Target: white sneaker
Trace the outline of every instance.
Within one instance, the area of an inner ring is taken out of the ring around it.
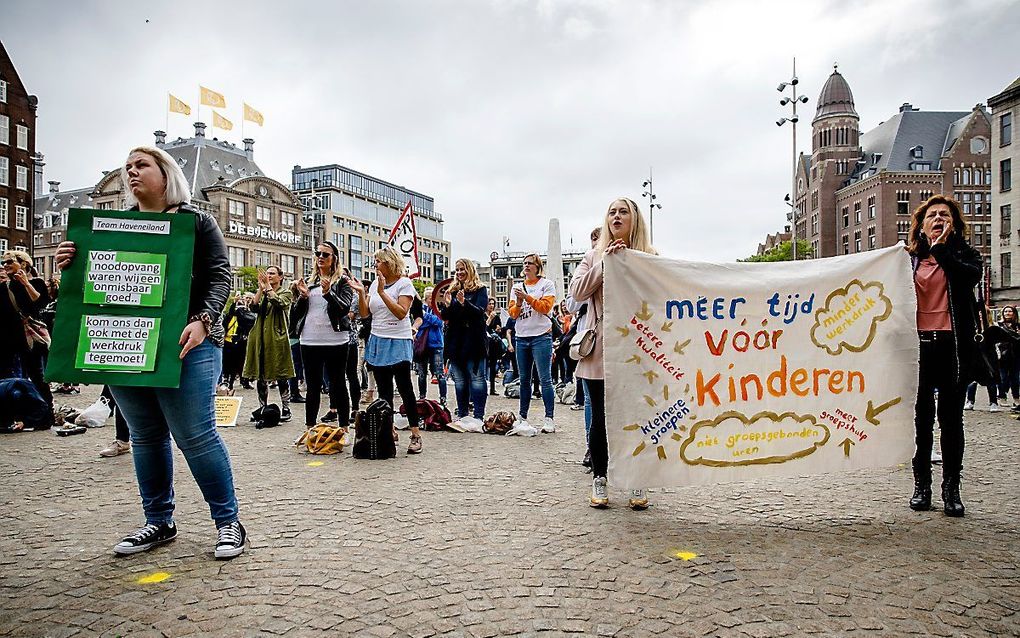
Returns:
[[[555,433],[556,429],[555,423],[552,418],[548,417],[544,417],[540,432],[545,433]]]
[[[631,495],[629,501],[629,506],[635,510],[642,510],[647,509],[648,505],[647,491],[644,489],[635,489],[631,491]]]
[[[999,403],[991,403],[988,409],[989,412],[999,412],[1003,409],[997,404]]]
[[[604,477],[596,477],[593,479],[592,492],[590,499],[590,506],[596,508],[604,508],[608,506],[608,500],[607,479]]]
[[[974,403],[971,401],[966,401],[964,406],[964,410],[974,410]]]
[[[937,465],[941,465],[943,461],[942,455],[933,448],[931,456],[931,463]]]
[[[461,419],[460,420],[461,425],[466,432],[479,433],[484,433],[484,422],[477,418],[468,416]]]

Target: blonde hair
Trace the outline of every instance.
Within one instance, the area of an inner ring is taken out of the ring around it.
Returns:
[[[464,291],[474,291],[484,287],[478,275],[473,262],[468,259],[461,258],[456,260],[455,266],[463,266],[467,273],[467,278],[463,285]],[[456,292],[460,287],[460,282],[455,280],[451,287],[451,292]]]
[[[2,259],[12,258],[18,261],[28,268],[33,268],[34,263],[31,257],[27,252],[20,250],[9,250],[2,254]]]
[[[652,254],[658,254],[657,250],[651,245],[648,234],[647,226],[639,207],[632,199],[620,197],[612,201],[604,217],[599,238],[595,247],[597,260],[601,258],[605,250],[613,240],[612,231],[610,227],[608,211],[618,202],[624,202],[632,215],[632,223],[630,235],[627,244],[630,249]]]
[[[406,266],[402,255],[390,245],[386,244],[380,248],[374,253],[373,257],[376,263],[386,264],[398,277],[403,277],[406,273]]]
[[[133,148],[129,153],[128,157],[136,153],[143,153],[150,156],[155,162],[166,180],[165,198],[167,205],[175,205],[191,203],[191,195],[190,188],[181,168],[175,160],[167,153],[161,149],[144,146]],[[138,204],[137,199],[129,187],[129,179],[127,168],[122,164],[120,171],[120,176],[125,192],[125,204],[128,208]]]
[[[339,250],[337,246],[329,241],[324,241],[317,244],[316,250],[321,246],[327,246],[332,253],[332,268],[327,278],[330,288],[343,274],[343,270],[339,263]],[[313,267],[313,271],[309,279],[309,285],[320,285],[320,281],[321,277],[317,263]]]
[[[536,263],[536,275],[540,277],[543,275],[544,269],[544,262],[540,256],[536,253],[532,253],[525,256],[523,261],[533,258]],[[523,272],[523,265],[522,270]]]

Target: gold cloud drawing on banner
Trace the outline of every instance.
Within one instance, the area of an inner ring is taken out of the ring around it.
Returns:
[[[869,347],[876,334],[878,323],[891,316],[893,306],[892,301],[885,295],[883,283],[876,281],[871,281],[866,284],[855,278],[844,287],[835,290],[827,296],[824,306],[815,313],[815,323],[810,332],[810,338],[815,345],[834,356],[841,354],[844,349],[853,352],[862,352]]]
[[[830,437],[830,430],[824,424],[818,423],[813,415],[801,415],[791,412],[778,413],[767,411],[760,412],[749,417],[737,411],[726,411],[712,419],[695,423],[680,449],[680,460],[690,465],[702,465],[712,467],[735,467],[755,465],[779,464],[808,456],[827,443]]]

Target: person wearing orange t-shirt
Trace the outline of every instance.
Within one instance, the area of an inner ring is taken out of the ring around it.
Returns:
[[[519,417],[526,425],[531,398],[532,368],[534,363],[537,368],[545,411],[543,422],[537,429],[544,433],[555,433],[554,413],[555,397],[552,381],[552,320],[549,315],[555,303],[555,287],[552,281],[541,276],[544,261],[536,254],[529,254],[524,258],[523,273],[524,281],[513,286],[508,311],[511,317],[516,320],[514,342],[518,366],[521,375]]]

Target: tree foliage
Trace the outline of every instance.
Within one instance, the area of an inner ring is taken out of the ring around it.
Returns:
[[[746,262],[771,262],[788,261],[792,260],[792,241],[785,241],[762,255],[753,255],[745,259],[737,261]],[[808,258],[813,255],[813,250],[809,242],[805,240],[798,240],[797,247],[797,256],[798,260]]]

